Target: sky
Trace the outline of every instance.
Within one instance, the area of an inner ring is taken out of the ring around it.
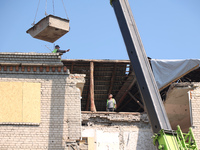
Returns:
[[[47,47],[53,50],[54,44],[59,45],[60,45],[61,49],[70,49],[70,52],[63,55],[61,59],[129,59],[126,50],[125,46],[113,9],[109,3],[110,0],[64,0],[65,7],[70,20],[70,32],[59,39],[53,44],[51,43],[32,38],[26,31],[31,27],[35,17],[39,0],[0,0],[0,18],[1,22],[0,29],[0,52],[26,52],[49,53],[50,51]],[[156,59],[200,59],[200,0],[129,0],[130,5],[143,43],[147,56]],[[64,18],[66,18],[65,10],[62,4],[62,0],[53,0],[47,0],[47,7],[46,12],[49,14],[53,14],[53,1],[54,1],[54,5],[55,15]],[[38,8],[38,12],[36,18],[36,22],[45,17],[45,8],[46,0],[40,0],[40,4]]]

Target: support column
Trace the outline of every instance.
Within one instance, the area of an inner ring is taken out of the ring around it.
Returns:
[[[92,112],[96,112],[96,107],[94,101],[94,62],[90,62],[90,100],[91,106],[90,104],[90,109]]]

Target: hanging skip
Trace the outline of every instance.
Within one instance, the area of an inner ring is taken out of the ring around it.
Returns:
[[[57,16],[53,15],[48,15],[42,19],[37,23],[35,25],[35,19],[32,27],[25,32],[29,33],[33,38],[35,38],[46,41],[53,43],[64,35],[69,32],[70,27],[69,26],[69,20],[67,15],[67,19],[61,18]],[[45,15],[47,14],[46,9],[45,7]],[[64,2],[63,5],[64,7]],[[38,7],[37,10],[38,12]],[[65,11],[66,13],[66,8]],[[37,16],[37,11],[36,14]],[[39,7],[39,4],[38,5]],[[35,17],[36,19],[36,16]]]

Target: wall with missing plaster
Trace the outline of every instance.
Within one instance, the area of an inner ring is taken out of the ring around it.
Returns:
[[[151,138],[153,135],[151,128],[148,122],[147,114],[135,113],[96,113],[82,112],[82,137],[84,138],[93,139],[93,142],[85,141],[89,143],[80,145],[80,149],[83,150],[88,149],[88,150],[92,149],[89,147],[93,147],[96,148],[92,150],[148,150],[152,150],[156,149],[153,144],[153,140]]]
[[[188,133],[190,127],[192,127],[192,128],[198,147],[200,147],[200,127],[199,123],[200,119],[200,83],[198,82],[182,82],[180,83],[175,83],[171,84],[167,92],[166,101],[165,99],[164,105],[170,122],[173,130],[177,130],[177,125],[180,125],[181,128],[184,133]]]
[[[190,100],[191,108],[191,123],[193,132],[199,149],[200,147],[200,84],[199,82],[197,83],[198,82],[194,83],[196,82],[192,83],[193,84],[195,88],[193,90],[189,91],[188,95]]]

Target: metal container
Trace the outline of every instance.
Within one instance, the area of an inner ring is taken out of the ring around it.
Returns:
[[[48,16],[42,19],[32,27],[25,32],[29,33],[33,38],[35,38],[46,41],[53,43],[54,42],[64,35],[68,32],[69,32],[69,20],[61,18],[56,16],[50,15],[48,15]]]

